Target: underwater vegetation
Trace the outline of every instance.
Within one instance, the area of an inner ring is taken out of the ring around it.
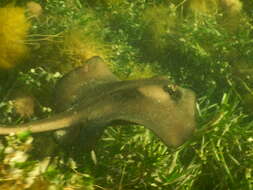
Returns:
[[[43,10],[40,4],[37,3],[32,1],[29,1],[26,5],[26,7],[28,11],[31,16],[31,17],[35,17],[37,18],[42,15],[43,11]]]
[[[11,5],[4,7],[0,7],[0,50],[1,48],[0,55],[0,68],[4,69],[8,69],[14,67],[18,64],[27,56],[29,51],[27,46],[25,43],[25,41],[27,37],[30,25],[30,24],[25,15],[25,8],[10,6]]]
[[[105,59],[108,52],[106,52],[106,46],[102,43],[97,40],[92,36],[83,32],[81,28],[79,29],[73,29],[64,34],[64,40],[63,44],[62,53],[67,55],[73,62],[76,66],[81,65],[87,60],[94,56],[100,56]]]
[[[140,126],[107,128],[97,146],[90,152],[78,152],[79,156],[67,153],[66,149],[73,148],[68,146],[59,146],[48,133],[33,136],[33,141],[28,134],[17,136],[9,136],[0,140],[0,189],[46,189],[129,190],[220,190],[253,189],[253,133],[252,113],[253,109],[253,69],[252,65],[253,49],[253,2],[246,0],[101,0],[36,0],[32,1],[0,0],[0,79],[0,112],[0,123],[9,124],[20,124],[54,115],[56,111],[52,99],[56,81],[69,71],[84,64],[86,60],[93,56],[100,56],[116,76],[122,80],[146,78],[157,76],[166,76],[173,83],[193,90],[197,96],[197,129],[194,137],[175,150],[164,146],[153,133]],[[28,140],[23,138],[28,135]]]

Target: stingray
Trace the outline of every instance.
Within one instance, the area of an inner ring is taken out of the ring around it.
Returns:
[[[63,129],[65,130],[63,137],[59,138],[59,141],[70,143],[79,139],[90,146],[93,146],[100,137],[106,127],[113,125],[124,125],[135,124],[142,125],[154,132],[167,146],[180,146],[194,132],[196,123],[195,120],[195,106],[196,98],[195,94],[192,90],[176,86],[173,92],[167,88],[170,82],[166,77],[157,77],[145,79],[131,80],[127,80],[123,81],[113,74],[108,67],[100,57],[91,57],[84,65],[73,70],[66,74],[58,82],[55,88],[55,108],[58,113],[48,118],[23,124],[9,126],[5,125],[0,125],[0,135],[6,135],[12,133],[18,133],[24,131],[30,131],[33,133],[38,133]]]

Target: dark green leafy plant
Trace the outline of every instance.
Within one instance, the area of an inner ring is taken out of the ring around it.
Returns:
[[[1,162],[0,167],[1,168],[0,175],[1,176],[0,185],[1,189],[42,189],[40,190],[48,189],[52,189],[72,188],[77,189],[81,187],[87,190],[93,190],[93,181],[91,176],[87,174],[83,173],[78,173],[76,170],[76,164],[72,159],[68,159],[63,166],[61,163],[61,159],[59,158],[49,159],[51,158],[45,158],[41,160],[31,160],[29,153],[32,147],[33,138],[27,134],[21,134],[17,136],[12,135],[7,137],[4,144],[1,140],[0,158]]]

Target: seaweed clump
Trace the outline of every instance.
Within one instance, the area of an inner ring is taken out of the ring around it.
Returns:
[[[1,48],[0,55],[0,68],[3,69],[8,69],[12,68],[22,61],[27,55],[28,53],[28,48],[25,44],[25,41],[30,25],[26,18],[25,13],[25,9],[24,9],[20,7],[14,7],[10,5],[8,5],[8,6],[0,8],[0,50]]]
[[[106,59],[109,50],[107,49],[105,44],[101,42],[102,41],[95,38],[94,37],[94,36],[87,35],[85,32],[80,29],[75,29],[69,31],[65,33],[64,38],[63,47],[61,50],[61,54],[66,55],[71,61],[71,62],[75,64],[71,66],[79,66],[83,64],[83,62],[84,62],[94,56],[99,56],[105,59]]]

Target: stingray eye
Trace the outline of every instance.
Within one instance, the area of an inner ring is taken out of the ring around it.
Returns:
[[[176,95],[174,94],[177,93],[177,86],[173,84],[169,84],[169,85],[163,87],[163,90],[168,93],[172,96]]]
[[[165,86],[163,87],[164,91],[165,91],[170,94],[171,98],[176,101],[178,101],[180,98],[181,100],[182,94],[181,90],[177,85],[171,84],[167,86]]]

